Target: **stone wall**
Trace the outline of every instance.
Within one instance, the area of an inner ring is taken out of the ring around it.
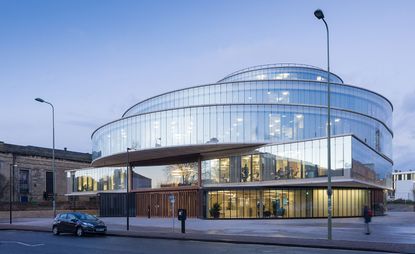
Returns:
[[[20,202],[23,196],[27,196],[28,203],[46,203],[45,206],[52,201],[44,201],[44,193],[46,190],[46,172],[52,172],[52,159],[38,156],[32,156],[7,153],[0,153],[0,203],[9,202],[10,196],[10,165],[13,165],[13,160],[16,166],[14,168],[14,179],[13,183],[14,189],[14,194],[13,198],[15,202]],[[56,182],[57,202],[67,201],[67,197],[65,195],[67,192],[66,170],[69,170],[88,167],[91,163],[87,162],[83,162],[61,159],[55,159],[56,171]],[[19,178],[21,170],[29,170],[29,191],[26,195],[19,192],[20,188]]]

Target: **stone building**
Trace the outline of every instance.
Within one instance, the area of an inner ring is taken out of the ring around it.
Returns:
[[[0,203],[8,203],[10,199],[10,188],[12,191],[13,201],[17,203],[37,204],[50,203],[53,194],[52,149],[32,146],[25,146],[9,144],[0,141]],[[67,186],[65,171],[89,166],[91,162],[91,154],[69,151],[65,148],[64,150],[55,149],[56,181],[57,202],[67,201],[65,194],[67,190]]]

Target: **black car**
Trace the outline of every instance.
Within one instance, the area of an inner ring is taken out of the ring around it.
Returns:
[[[77,212],[72,212],[70,213],[62,213],[57,215],[53,222],[52,230],[54,235],[58,235],[61,233],[74,233],[79,236],[81,236],[87,233],[94,233],[105,234],[107,230],[106,224],[94,216],[89,214]]]

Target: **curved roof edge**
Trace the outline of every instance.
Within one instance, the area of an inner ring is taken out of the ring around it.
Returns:
[[[217,83],[220,83],[225,80],[233,76],[247,72],[264,69],[278,68],[291,67],[299,67],[304,68],[317,70],[325,72],[327,72],[327,70],[322,69],[322,68],[311,65],[304,64],[290,63],[280,63],[278,64],[271,64],[259,65],[242,69],[234,72],[217,81]],[[343,79],[336,74],[332,72],[330,72],[330,74],[336,77],[343,83],[344,83]]]
[[[131,162],[150,161],[161,160],[171,158],[178,158],[184,156],[193,156],[199,154],[206,154],[225,153],[229,151],[237,150],[241,151],[262,148],[274,145],[297,143],[315,140],[327,139],[324,137],[320,137],[318,138],[313,138],[295,141],[281,142],[264,142],[242,143],[229,143],[207,144],[180,145],[163,147],[151,148],[130,151],[127,156],[127,151],[113,154],[98,158],[91,162],[91,167],[95,168],[97,167],[124,166],[128,155]],[[350,136],[358,141],[363,145],[367,147],[389,162],[393,165],[393,160],[387,156],[375,150],[353,134],[346,134],[332,136],[332,139],[340,137]]]
[[[268,144],[263,142],[259,142],[257,143],[228,143],[208,144],[204,144],[182,145],[162,147],[141,149],[139,150],[133,150],[128,153],[129,158],[130,162],[146,161],[167,159],[170,158],[177,158],[183,156],[191,156],[196,154],[220,152],[225,152],[230,150],[239,149],[255,149],[262,146]],[[112,166],[125,165],[127,154],[127,152],[122,152],[98,158],[92,161],[91,164],[92,167],[97,167]]]

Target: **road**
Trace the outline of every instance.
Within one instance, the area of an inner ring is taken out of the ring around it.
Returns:
[[[268,237],[283,237],[311,239],[327,239],[327,219],[306,219],[284,220],[275,219],[241,220],[206,220],[202,219],[188,218],[186,222],[186,229],[188,233],[196,233],[212,235],[252,236],[257,237],[267,236]],[[369,242],[393,243],[415,244],[415,212],[390,212],[385,216],[377,216],[372,218],[371,228],[372,234],[368,235],[364,235],[365,227],[362,218],[333,218],[333,240],[340,240],[358,241]],[[138,232],[148,231],[153,232],[172,232],[172,222],[171,218],[159,218],[155,217],[150,219],[142,217],[130,217],[130,230]],[[16,218],[13,222],[14,225],[51,227],[52,219],[39,217],[35,218]],[[115,230],[126,231],[126,221],[125,217],[103,217],[99,219],[102,219],[108,227],[109,231]],[[9,219],[7,218],[0,219],[0,223],[9,224]],[[176,221],[176,232],[180,232],[178,221]]]
[[[335,254],[358,253],[363,254],[376,253],[378,252],[366,252],[343,250],[320,249],[277,246],[271,246],[246,244],[237,244],[206,242],[151,239],[147,239],[124,237],[94,236],[78,237],[71,235],[65,235],[55,236],[50,233],[19,231],[0,231],[0,253],[15,254],[50,254],[60,253],[58,254],[74,253],[81,254],[85,253],[92,254],[97,253],[101,254],[108,253],[114,254],[123,253],[127,254],[132,253],[136,254],[140,253],[195,253],[199,254],[224,253],[252,254],[269,253],[320,253]]]

